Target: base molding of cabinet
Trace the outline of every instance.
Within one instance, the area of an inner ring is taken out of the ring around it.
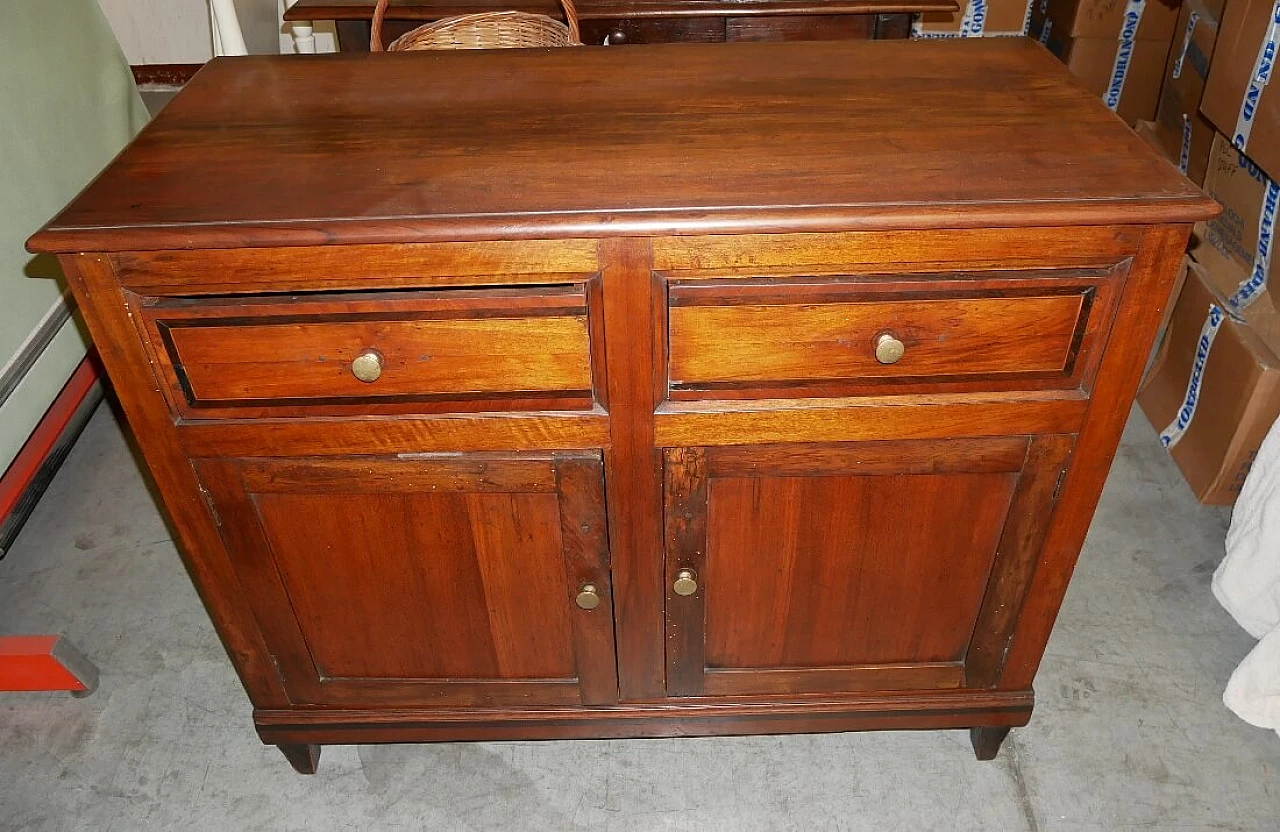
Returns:
[[[827,733],[868,730],[955,729],[979,727],[997,732],[1028,724],[1034,703],[1033,691],[946,692],[866,698],[846,702],[697,704],[649,704],[587,709],[496,710],[386,709],[328,709],[256,710],[255,727],[264,743],[286,746],[411,742],[506,741],[583,738],[644,738],[801,733]]]

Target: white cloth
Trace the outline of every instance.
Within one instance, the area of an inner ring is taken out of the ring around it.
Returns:
[[[1235,505],[1226,541],[1226,556],[1214,574],[1212,588],[1215,597],[1243,628],[1260,641],[1233,672],[1223,696],[1224,703],[1241,718],[1254,725],[1280,731],[1280,419],[1270,430],[1260,449]]]
[[[210,15],[214,55],[219,56],[248,55],[234,0],[209,0]]]

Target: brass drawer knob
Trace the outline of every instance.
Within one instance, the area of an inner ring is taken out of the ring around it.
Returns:
[[[676,578],[673,584],[673,590],[677,595],[684,596],[690,596],[697,592],[698,586],[695,571],[688,569],[683,569],[678,571]]]
[[[905,355],[905,344],[891,333],[883,333],[876,339],[875,354],[876,358],[880,363],[888,365],[896,363]]]
[[[598,607],[601,603],[601,599],[596,587],[594,584],[587,583],[582,585],[576,597],[576,603],[578,607],[584,610],[592,610]]]
[[[365,383],[371,383],[376,381],[380,378],[383,368],[383,360],[381,354],[375,350],[370,349],[363,352],[351,361],[351,371],[356,378]]]

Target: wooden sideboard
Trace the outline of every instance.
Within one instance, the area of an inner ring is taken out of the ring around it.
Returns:
[[[252,700],[258,734],[306,772],[329,743],[805,732],[887,728],[970,728],[979,758],[992,758],[1008,729],[1030,719],[1033,678],[1087,530],[1191,227],[1217,209],[1031,40],[804,43],[215,59],[29,247],[59,255],[175,528],[190,572]]]
[[[954,0],[577,0],[583,42],[588,44],[603,45],[686,42],[894,39],[909,37],[912,13],[957,11]],[[384,40],[389,41],[418,25],[452,15],[511,9],[547,14],[560,19],[563,14],[556,0],[393,0],[384,28]],[[369,51],[370,21],[375,0],[299,0],[285,15],[285,20],[334,20],[341,51]]]

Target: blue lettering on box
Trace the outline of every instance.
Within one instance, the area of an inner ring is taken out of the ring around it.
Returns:
[[[1105,102],[1110,109],[1116,110],[1120,102],[1136,42],[1136,33],[1145,5],[1145,0],[1130,0],[1121,30],[1115,62],[1105,98]]]

